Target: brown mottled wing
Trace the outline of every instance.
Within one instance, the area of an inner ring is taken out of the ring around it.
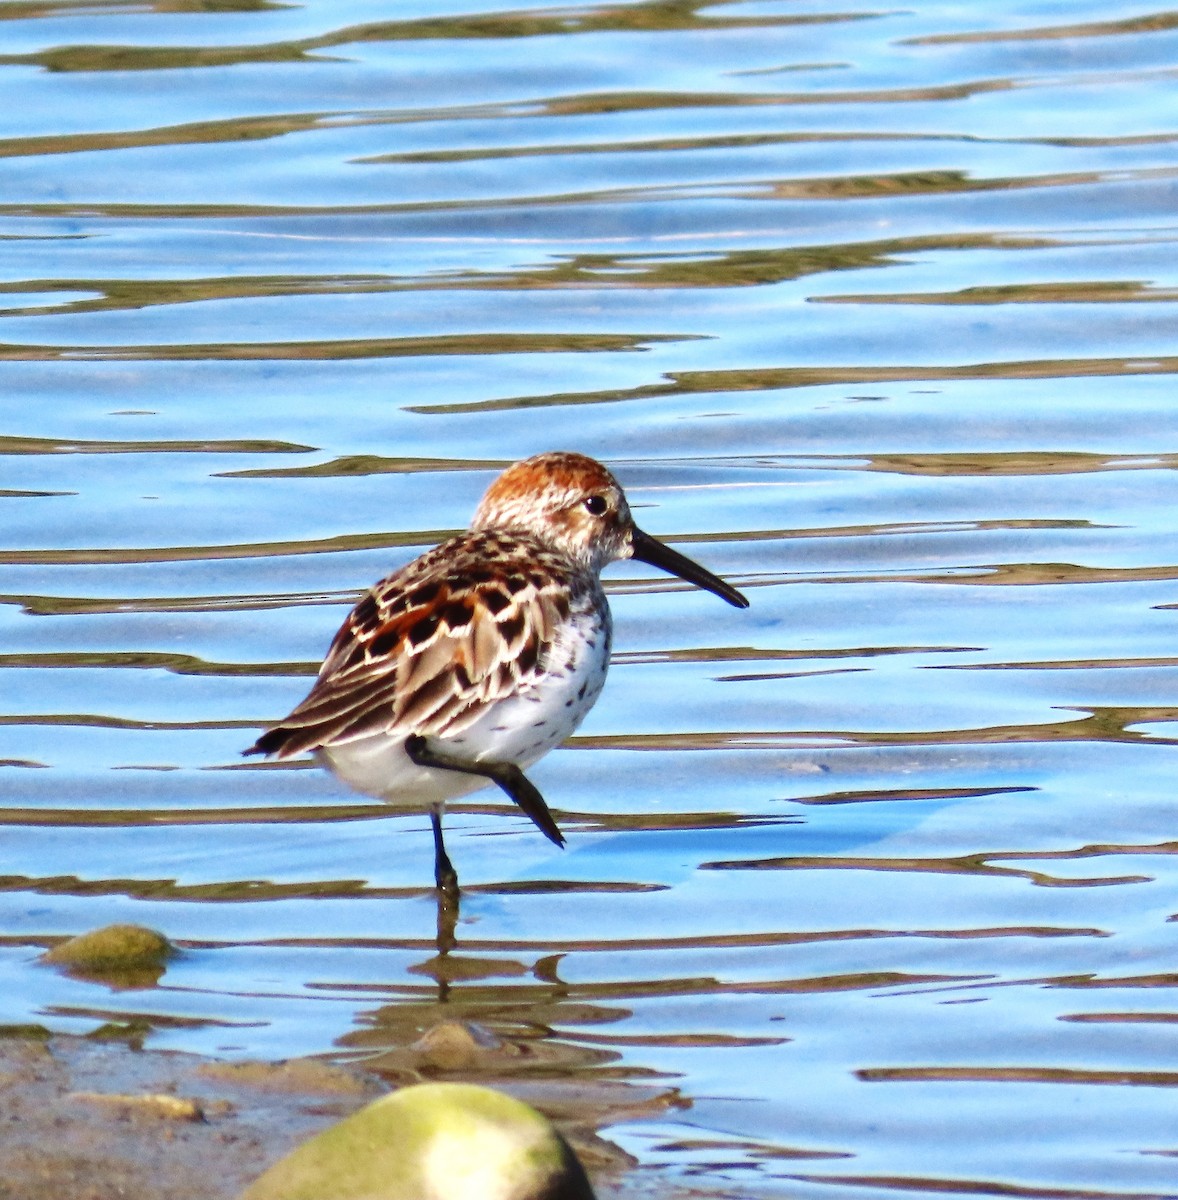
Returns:
[[[443,544],[376,586],[354,608],[335,637],[311,693],[283,722],[263,735],[248,752],[285,758],[326,745],[345,743],[378,734],[440,736],[458,734],[485,712],[485,707],[526,687],[543,665],[560,623],[568,616],[567,575],[559,559],[525,540],[484,533],[467,533]]]

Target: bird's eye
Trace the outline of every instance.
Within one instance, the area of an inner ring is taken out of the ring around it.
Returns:
[[[591,495],[584,500],[584,508],[592,515],[597,516],[601,516],[605,514],[609,506],[606,497],[599,495]]]

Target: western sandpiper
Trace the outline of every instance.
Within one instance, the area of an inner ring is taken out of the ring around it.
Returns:
[[[444,847],[440,817],[447,801],[495,782],[558,847],[565,842],[542,796],[522,772],[576,730],[602,690],[610,657],[611,617],[599,572],[611,562],[635,558],[712,592],[736,607],[747,608],[748,600],[725,581],[636,528],[621,486],[604,466],[580,453],[550,452],[516,463],[491,485],[477,508],[469,530],[449,539],[375,585],[353,609],[336,635],[308,697],[245,752],[286,759],[310,750],[348,786],[394,805],[429,809],[435,845],[435,881],[444,893],[457,896],[457,876]]]

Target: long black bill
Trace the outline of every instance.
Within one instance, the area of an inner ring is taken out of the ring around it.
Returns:
[[[738,608],[748,608],[749,602],[743,594],[698,564],[635,527],[632,536],[632,557],[676,576],[716,595]]]

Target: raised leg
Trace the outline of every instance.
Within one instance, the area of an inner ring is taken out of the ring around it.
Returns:
[[[420,766],[454,771],[486,778],[494,782],[506,793],[553,843],[563,847],[565,840],[540,793],[515,763],[473,762],[453,757],[428,745],[426,739],[419,735],[412,735],[406,740],[405,750],[411,761]],[[440,846],[440,818],[434,825],[436,847]]]

